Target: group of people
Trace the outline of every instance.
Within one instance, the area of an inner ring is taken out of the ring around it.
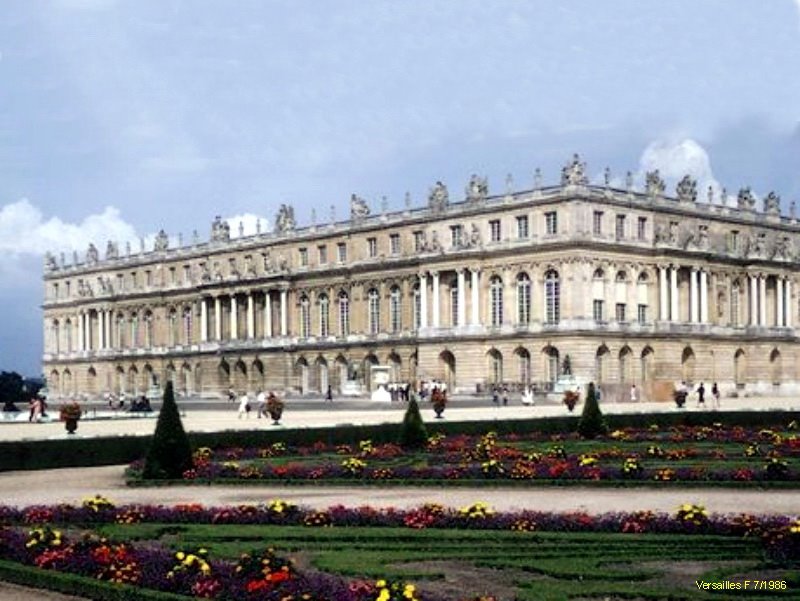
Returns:
[[[256,409],[258,418],[267,417],[269,413],[269,406],[278,402],[278,398],[273,391],[267,394],[261,390],[258,390],[255,397]],[[240,394],[237,415],[240,420],[243,416],[246,420],[253,408],[246,392]],[[231,391],[229,391],[229,397]]]
[[[152,412],[153,410],[149,400],[146,395],[141,395],[141,396],[133,398],[128,409],[129,412]],[[127,400],[125,392],[121,392],[118,396],[110,393],[106,395],[106,398],[109,409],[116,412],[116,411],[125,410]]]
[[[39,422],[43,417],[47,417],[47,403],[45,398],[37,395],[32,397],[29,401],[29,422]]]
[[[697,407],[701,406],[705,407],[706,393],[705,383],[701,381],[695,390],[697,397]],[[711,389],[711,394],[713,401],[713,409],[720,409],[720,391],[717,383],[714,382]],[[683,381],[678,389],[678,392],[683,393],[686,399],[691,391],[691,388]]]

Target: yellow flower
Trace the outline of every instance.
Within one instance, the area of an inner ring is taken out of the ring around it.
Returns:
[[[384,588],[386,585],[386,581],[382,579],[376,582],[376,587],[379,588]]]
[[[185,558],[186,557],[184,553],[180,551],[176,553],[176,559],[180,561],[183,561]]]

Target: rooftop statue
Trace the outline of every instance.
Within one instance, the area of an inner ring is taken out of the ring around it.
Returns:
[[[676,194],[680,202],[696,202],[697,198],[697,181],[686,174],[679,182],[676,187]]]
[[[430,190],[428,197],[429,206],[433,211],[438,212],[443,211],[449,204],[449,194],[446,186],[441,181],[437,181],[435,185]]]
[[[780,198],[773,190],[764,198],[764,211],[769,214],[776,215],[780,215]]]
[[[749,187],[744,187],[739,190],[737,197],[737,207],[741,210],[754,210],[755,206],[755,198],[752,193]]]
[[[658,169],[646,173],[646,185],[645,189],[647,194],[652,197],[663,195],[666,188],[665,182],[661,177]]]
[[[588,178],[586,175],[586,162],[581,162],[579,156],[576,152],[573,156],[572,161],[562,168],[561,177],[561,186],[574,185],[584,185],[588,184]]]
[[[58,267],[55,256],[48,251],[45,254],[44,259],[45,269],[48,271],[55,271]]]
[[[370,209],[365,199],[364,199],[352,193],[350,201],[350,219],[357,222],[362,220],[370,215]]]
[[[169,239],[167,235],[162,228],[158,233],[155,239],[154,246],[154,251],[158,252],[167,250],[169,246]]]
[[[99,260],[99,254],[94,244],[90,243],[86,253],[86,263],[90,265],[96,264]]]
[[[119,251],[117,243],[110,240],[107,243],[106,253],[105,256],[106,260],[113,259],[117,259],[119,256]]]
[[[475,174],[473,174],[470,179],[466,187],[466,196],[469,201],[480,201],[485,199],[488,195],[488,181],[486,177],[482,178]]]
[[[291,231],[295,229],[296,224],[294,216],[294,211],[292,205],[281,204],[275,219],[275,225],[276,229],[279,233],[283,233]]]
[[[221,216],[217,215],[212,223],[211,230],[211,242],[225,242],[230,240],[230,226],[227,222],[222,220]]]

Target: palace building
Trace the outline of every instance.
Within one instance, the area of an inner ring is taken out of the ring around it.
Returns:
[[[723,393],[768,395],[798,393],[798,266],[800,222],[781,213],[779,196],[768,194],[760,211],[749,188],[741,189],[734,207],[711,191],[699,203],[696,182],[686,176],[669,196],[658,171],[647,174],[645,191],[635,191],[629,174],[624,186],[612,186],[607,170],[604,185],[589,185],[585,164],[576,156],[562,169],[560,185],[543,187],[538,169],[531,189],[490,194],[485,179],[472,176],[463,199],[451,202],[446,186],[437,181],[423,208],[413,208],[407,195],[404,211],[372,213],[364,199],[352,196],[350,220],[296,227],[292,206],[281,206],[272,231],[232,237],[227,222],[215,219],[209,240],[171,247],[167,234],[160,232],[152,249],[123,250],[110,241],[103,259],[91,244],[83,262],[46,255],[44,279],[44,369],[51,395],[143,394],[171,379],[181,394],[204,396],[261,389],[308,394],[359,382],[369,388],[370,365],[388,366],[395,382],[439,379],[456,392],[476,392],[498,383],[549,388],[567,368],[580,380],[599,382],[606,399],[624,396],[634,383],[644,399],[668,399],[674,383],[718,382]]]

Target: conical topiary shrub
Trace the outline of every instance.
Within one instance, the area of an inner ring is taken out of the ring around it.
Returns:
[[[180,479],[185,471],[193,467],[192,451],[190,443],[182,424],[174,396],[172,382],[168,381],[165,389],[162,407],[159,415],[155,432],[147,453],[143,473],[144,479]]]
[[[412,394],[409,401],[402,425],[399,443],[404,448],[423,448],[427,443],[428,436],[427,431],[421,416],[415,394]]]
[[[607,425],[599,407],[594,383],[589,383],[582,414],[578,424],[578,433],[584,438],[592,438],[607,433]]]

